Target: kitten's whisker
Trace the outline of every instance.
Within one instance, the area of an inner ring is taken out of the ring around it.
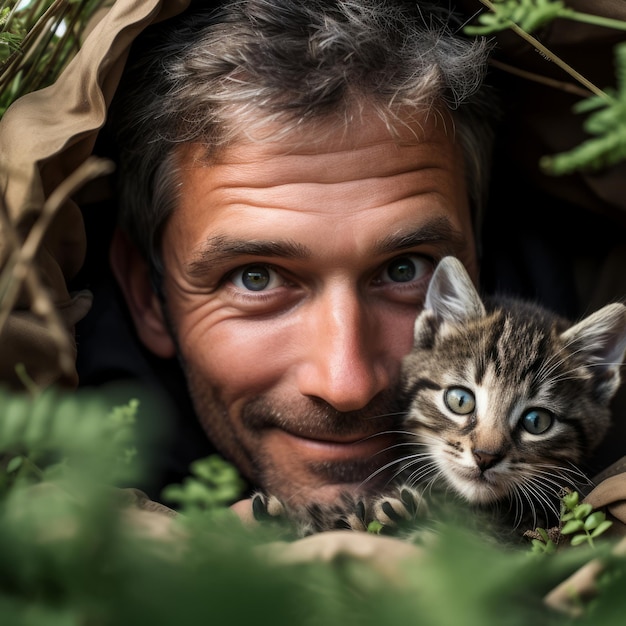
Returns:
[[[541,484],[533,478],[529,478],[531,479],[524,481],[524,485],[530,492],[534,494],[543,511],[548,519],[550,511],[558,520],[559,515],[559,511],[555,503],[551,501],[545,494],[541,487]]]
[[[407,481],[412,487],[415,487],[425,481],[425,478],[434,472],[435,474],[428,484],[429,485],[439,477],[440,473],[437,462],[434,460],[429,463],[421,466],[409,474]]]
[[[535,467],[527,469],[526,475],[535,479],[541,480],[546,487],[550,485],[554,486],[553,492],[557,495],[564,490],[564,485],[556,480],[557,477],[561,477],[565,481],[569,483],[569,486],[574,486],[572,481],[565,476],[557,472],[548,472]]]
[[[403,431],[395,431],[410,437],[412,441],[413,440],[418,441],[422,439],[430,440],[436,442],[440,442],[441,438],[435,435],[433,435],[421,428],[419,428],[419,423],[414,429],[410,429],[412,422],[409,421],[407,430]]]
[[[399,411],[377,414],[379,415],[369,416],[363,419],[366,421],[381,419],[391,417],[396,417],[400,416],[402,417],[406,416],[406,410],[399,410]]]
[[[410,472],[408,476],[407,480],[414,480],[414,477],[428,474],[432,470],[431,468],[437,463],[433,460],[428,460],[431,458],[427,456],[423,456],[410,461],[406,459],[403,465],[398,469],[397,475],[401,475]]]
[[[543,382],[551,378],[553,372],[557,370],[565,361],[564,359],[560,358],[557,361],[559,354],[555,354],[545,361],[540,368],[537,373],[537,379]],[[560,352],[563,350],[561,348]]]
[[[544,362],[538,371],[537,375],[540,380],[544,381],[550,377],[554,371],[564,363],[565,363],[564,353],[569,344],[566,346],[562,346]]]
[[[414,443],[406,442],[400,442],[387,447],[380,450],[370,456],[370,458],[374,458],[374,457],[385,453],[398,448],[410,446],[412,448],[418,447]],[[426,445],[424,444],[416,444],[418,445]]]
[[[437,468],[437,463],[435,459],[431,457],[423,457],[426,459],[430,459],[425,464],[422,459],[407,463],[403,464],[403,471],[407,471],[411,470],[411,472],[409,475],[409,480],[415,480],[416,477],[423,476],[431,472],[432,472],[433,468]],[[416,469],[410,470],[414,465],[417,465]]]
[[[537,527],[538,523],[538,519],[535,504],[535,499],[531,496],[535,495],[533,491],[528,489],[528,486],[525,484],[520,484],[516,485],[516,489],[520,492],[520,500],[522,495],[523,497],[529,505],[532,516],[532,523],[533,527]],[[520,524],[523,520],[523,509],[521,517]],[[522,505],[523,508],[523,502]]]
[[[566,472],[570,472],[575,475],[580,477],[581,481],[592,487],[596,484],[590,479],[588,475],[584,472],[572,462],[569,461],[567,462],[570,467],[562,467],[561,469]]]
[[[437,437],[423,433],[416,433],[415,431],[394,429],[395,430],[387,430],[372,434],[362,438],[357,442],[363,442],[378,437],[388,435],[402,435],[410,438],[412,441],[400,442],[404,445],[426,445],[418,440],[421,438],[429,438],[436,442],[440,441]]]
[[[392,430],[388,430],[377,432],[362,438],[357,442],[367,441],[371,439],[383,436],[390,435],[401,435],[414,437],[414,433],[410,431],[406,430],[400,430],[394,429]]]
[[[581,481],[591,483],[589,477],[578,467],[571,461],[565,461],[568,465],[562,465],[546,464],[538,463],[533,467],[560,472],[565,472],[573,474],[579,477]]]
[[[369,475],[359,484],[359,488],[363,487],[367,483],[372,480],[377,476],[392,467],[403,463],[404,459],[400,458],[387,463],[376,470]],[[401,467],[400,470],[391,477],[389,482],[390,482],[403,472]]]
[[[513,486],[512,493],[514,497],[515,508],[514,529],[517,529],[522,522],[524,509],[523,502],[518,490],[514,484]]]
[[[442,475],[442,472],[436,468],[436,470],[434,475],[428,482],[424,487],[424,493],[428,493],[432,497],[434,485],[439,483]],[[443,481],[446,486],[446,490],[445,492],[447,496],[447,494],[451,488],[447,481]]]
[[[430,454],[427,452],[420,452],[412,455],[400,457],[389,462],[380,467],[372,473],[360,483],[359,487],[363,486],[381,473],[394,466],[401,465],[390,480],[391,481],[401,475],[412,464],[417,463],[421,460],[430,458]],[[387,449],[391,449],[407,444],[397,444]],[[410,460],[409,464],[406,463]]]
[[[559,477],[566,481],[568,485],[561,485],[561,491],[566,487],[576,489],[583,484],[593,486],[593,482],[589,478],[589,477],[571,462],[567,462],[571,467],[542,464],[534,465],[534,470],[544,476],[548,476]]]
[[[572,378],[566,378],[564,377],[570,374],[576,374],[576,372],[582,368],[589,369],[600,367],[608,367],[612,366],[617,367],[622,365],[622,362],[610,362],[600,361],[594,362],[588,361],[583,364],[576,364],[572,367],[566,370],[553,378],[553,381],[558,382],[565,380],[569,380]],[[574,376],[574,378],[578,378],[578,376]],[[573,353],[576,354],[577,352]]]

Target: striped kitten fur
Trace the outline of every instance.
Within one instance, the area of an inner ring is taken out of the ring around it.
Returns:
[[[564,488],[578,488],[585,477],[578,467],[606,435],[610,422],[610,402],[620,384],[620,369],[626,349],[626,305],[619,303],[610,304],[573,325],[545,309],[517,299],[500,298],[482,301],[461,262],[448,256],[438,264],[430,284],[423,309],[416,319],[413,349],[403,362],[401,387],[406,414],[403,425],[404,443],[398,447],[396,483],[383,495],[354,497],[348,494],[335,506],[292,511],[273,498],[257,494],[253,503],[258,516],[286,516],[295,520],[300,535],[341,526],[363,530],[373,519],[385,524],[414,516],[432,494],[450,495],[479,509],[492,511],[510,527],[523,531],[554,522],[558,514],[558,500]]]

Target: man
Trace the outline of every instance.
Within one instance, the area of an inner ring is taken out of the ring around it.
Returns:
[[[411,349],[413,324],[435,264],[445,254],[455,254],[477,276],[471,205],[478,210],[487,149],[487,101],[473,96],[484,70],[485,45],[453,36],[439,11],[426,4],[375,1],[249,2],[224,3],[216,13],[202,6],[136,42],[109,121],[118,149],[121,231],[113,239],[112,264],[142,343],[161,359],[180,359],[198,418],[211,441],[250,481],[291,502],[332,501],[343,488],[355,489],[392,457],[400,410],[395,387],[402,357]]]

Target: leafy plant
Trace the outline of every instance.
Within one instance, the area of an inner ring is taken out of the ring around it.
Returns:
[[[564,524],[561,530],[561,535],[572,535],[571,540],[571,545],[576,546],[585,543],[594,548],[594,540],[605,532],[611,527],[613,523],[606,519],[605,513],[601,511],[594,511],[591,505],[587,503],[579,503],[579,496],[577,492],[573,492],[563,497],[563,511],[561,516],[561,520]]]
[[[235,468],[217,455],[213,455],[206,458],[195,461],[190,465],[190,476],[185,479],[182,485],[169,485],[163,491],[162,496],[166,501],[178,505],[178,508],[187,513],[198,511],[211,511],[220,507],[224,507],[233,502],[240,496],[244,488],[244,483]]]
[[[558,175],[567,174],[580,169],[589,169],[596,170],[613,165],[626,159],[626,42],[615,47],[617,89],[606,89],[606,97],[595,95],[576,104],[574,108],[575,113],[592,113],[583,124],[583,129],[593,137],[569,151],[558,155],[541,158],[540,165],[545,171]]]
[[[546,553],[550,554],[556,552],[558,544],[562,538],[571,536],[569,542],[570,546],[579,546],[586,543],[591,549],[595,547],[594,540],[601,536],[613,525],[613,521],[607,520],[604,512],[594,510],[590,504],[581,502],[579,493],[574,490],[563,495],[560,504],[560,523],[558,528],[550,529],[539,528],[526,534],[531,538],[532,551],[536,553]]]
[[[528,33],[533,32],[541,27],[557,18],[567,19],[626,31],[626,22],[582,12],[567,7],[564,0],[479,0],[491,11],[487,13],[481,13],[478,18],[479,25],[466,26],[464,30],[469,35],[487,35],[507,29],[515,24]]]
[[[133,476],[136,450],[134,444],[134,428],[139,401],[132,399],[127,405],[111,408],[104,397],[92,392],[75,392],[70,394],[51,388],[34,395],[27,393],[15,393],[0,389],[0,406],[2,410],[0,422],[0,454],[4,460],[4,469],[2,483],[6,489],[16,484],[32,484],[61,473],[64,467],[81,466],[81,471],[107,484]],[[95,441],[100,441],[98,453],[94,455],[92,449]]]
[[[584,170],[594,171],[613,165],[626,159],[626,44],[619,44],[615,49],[617,88],[602,90],[543,45],[540,41],[530,34],[557,18],[573,20],[619,30],[626,30],[626,21],[579,12],[567,7],[563,0],[479,0],[489,11],[480,14],[477,19],[478,23],[466,26],[463,31],[469,35],[489,35],[509,28],[529,43],[547,59],[556,64],[584,87],[591,95],[574,106],[574,113],[594,112],[583,124],[583,129],[593,137],[571,150],[557,155],[543,157],[538,164],[545,172],[554,175],[562,175]]]
[[[555,557],[549,564],[527,558],[524,550],[504,549],[458,527],[442,523],[436,540],[421,556],[398,563],[396,576],[389,578],[374,563],[344,554],[333,560],[280,560],[281,548],[288,545],[272,527],[245,529],[227,507],[227,497],[236,496],[241,481],[231,466],[215,457],[193,464],[194,478],[169,494],[183,504],[181,513],[171,521],[172,532],[155,536],[135,520],[122,491],[113,488],[119,476],[128,472],[128,451],[135,449],[131,429],[141,407],[134,401],[112,409],[101,395],[47,392],[36,395],[2,393],[0,401],[6,409],[0,425],[0,450],[12,456],[1,471],[6,487],[0,494],[0,621],[13,626],[76,626],[86,624],[121,626],[147,622],[153,626],[190,626],[205,622],[239,624],[271,620],[275,626],[322,623],[331,626],[418,623],[425,626],[455,623],[484,625],[569,624],[568,617],[552,613],[542,603],[542,593],[585,560]],[[28,459],[39,471],[18,476]],[[200,498],[194,489],[201,483]]]
[[[13,101],[24,94],[52,83],[80,47],[82,32],[96,11],[106,4],[108,0],[0,0],[0,117]]]

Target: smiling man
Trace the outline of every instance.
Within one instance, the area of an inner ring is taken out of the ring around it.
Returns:
[[[181,19],[157,27],[136,42],[109,121],[118,148],[121,225],[112,245],[112,263],[142,343],[161,359],[178,358],[184,371],[195,410],[208,438],[251,482],[293,503],[332,500],[341,489],[377,486],[369,476],[393,458],[400,411],[395,387],[402,357],[411,349],[413,324],[437,260],[452,253],[477,277],[472,215],[478,208],[488,152],[488,105],[475,94],[484,70],[485,46],[452,36],[446,14],[425,3],[374,0],[324,1],[248,0],[223,4],[214,12],[200,6]]]

